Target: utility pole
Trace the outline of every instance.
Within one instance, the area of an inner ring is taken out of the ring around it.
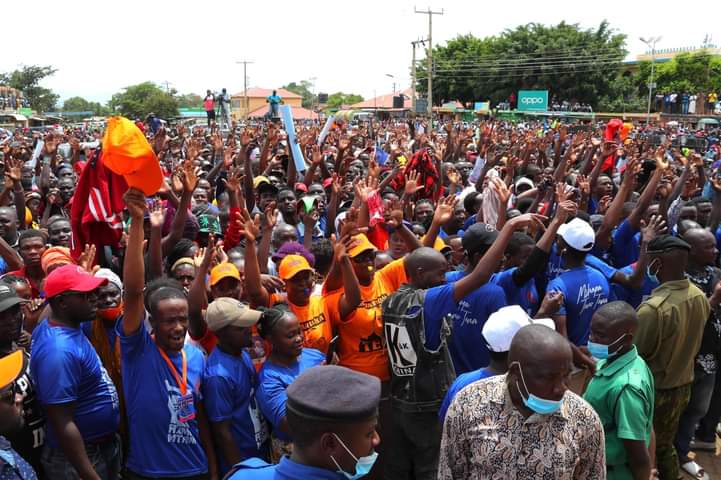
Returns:
[[[648,95],[648,101],[646,121],[646,125],[648,126],[650,121],[650,112],[652,100],[652,92],[655,85],[653,82],[654,71],[655,61],[655,47],[657,42],[661,40],[662,37],[658,36],[659,37],[651,37],[647,39],[641,37],[640,40],[646,44],[651,50],[651,68],[650,77],[648,85],[649,92]]]
[[[165,84],[166,92],[166,93],[170,94],[170,87],[171,83],[169,81],[165,80],[166,81],[161,82],[164,86]]]
[[[419,39],[419,40],[411,42],[412,46],[412,66],[411,70],[412,80],[412,106],[411,108],[414,115],[416,112],[416,85],[417,81],[416,76],[416,47],[420,44],[425,45],[425,39]]]
[[[247,119],[248,112],[249,108],[248,106],[247,85],[247,64],[252,64],[255,62],[244,60],[241,61],[237,61],[236,64],[243,64],[244,91],[243,92],[244,101],[243,102],[244,106],[243,113],[243,119]]]
[[[432,19],[433,15],[443,15],[443,9],[439,12],[433,12],[429,6],[427,11],[420,11],[416,8],[414,13],[428,15],[429,24],[428,43],[427,57],[428,67],[427,65],[428,73],[428,92],[427,96],[428,106],[428,114],[432,124],[432,108],[433,103],[432,98],[432,36]]]

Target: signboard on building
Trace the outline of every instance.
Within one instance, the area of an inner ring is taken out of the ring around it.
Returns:
[[[520,90],[518,93],[518,110],[521,111],[544,112],[548,110],[548,90]]]
[[[489,113],[490,109],[490,102],[474,102],[474,112],[478,114],[485,114]]]

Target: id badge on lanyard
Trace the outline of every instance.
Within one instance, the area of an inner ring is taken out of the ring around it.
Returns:
[[[171,373],[179,387],[181,394],[177,404],[178,422],[185,423],[195,419],[196,413],[194,406],[194,399],[192,390],[188,392],[187,385],[187,357],[185,351],[181,349],[182,363],[182,379],[178,374],[177,370],[167,355],[162,349],[158,347],[161,356],[167,364]]]

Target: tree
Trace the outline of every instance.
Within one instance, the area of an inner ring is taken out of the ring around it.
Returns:
[[[287,90],[302,96],[302,106],[305,108],[311,108],[316,102],[316,96],[312,93],[311,89],[313,86],[312,82],[306,80],[302,80],[299,84],[295,82],[292,82],[282,87]]]
[[[94,116],[106,116],[110,114],[110,110],[108,107],[104,106],[98,102],[92,102],[78,96],[77,96],[64,100],[62,108],[62,112],[80,112],[91,111]]]
[[[695,53],[683,53],[676,56],[670,61],[663,63],[656,63],[654,74],[655,90],[662,92],[685,92],[696,93],[714,91],[721,91],[721,61],[719,57],[710,55],[705,51]],[[642,62],[639,67],[639,73],[635,76],[640,95],[647,94],[648,83],[650,78],[651,62]]]
[[[28,99],[31,108],[39,112],[50,111],[54,109],[59,96],[47,88],[40,86],[40,82],[44,79],[54,74],[57,70],[50,66],[45,66],[32,65],[28,66],[23,66],[19,69],[11,72],[0,74],[0,83],[22,91],[24,97]]]
[[[162,118],[169,118],[178,116],[178,99],[155,84],[151,82],[144,82],[139,84],[127,87],[121,92],[114,94],[110,100],[109,105],[115,112],[123,115],[129,118],[145,118],[149,113],[153,112],[158,116]]]
[[[342,92],[335,92],[337,93],[330,94],[328,98],[327,105],[328,109],[336,109],[344,105],[351,105],[363,101],[364,99],[361,95],[353,94],[346,94]]]
[[[178,94],[177,99],[179,108],[201,108],[203,105],[203,98],[199,95],[192,93],[187,94],[179,95]]]
[[[536,89],[549,90],[550,96],[596,105],[601,96],[608,95],[621,62],[627,53],[624,48],[626,36],[613,31],[604,20],[597,28],[585,30],[574,24],[561,23],[552,27],[532,23],[508,30],[497,36],[480,39],[470,35],[460,36],[442,45],[434,47],[433,57],[434,103],[453,100],[468,102],[489,98],[494,103],[506,99],[511,93],[523,89]],[[417,90],[423,94],[427,88],[427,69],[425,60],[417,64]]]

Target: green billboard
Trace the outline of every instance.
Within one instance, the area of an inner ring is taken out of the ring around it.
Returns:
[[[520,111],[540,111],[544,112],[548,110],[548,90],[520,90],[518,93],[518,104],[517,109]]]

